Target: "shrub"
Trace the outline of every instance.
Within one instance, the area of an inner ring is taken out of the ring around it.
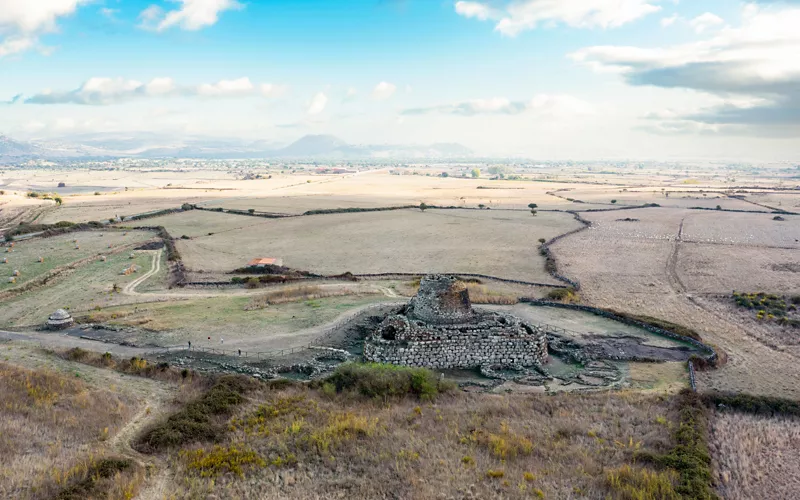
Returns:
[[[557,288],[550,291],[547,296],[548,299],[561,301],[566,302],[572,302],[578,298],[573,288]]]
[[[616,204],[617,202],[617,200],[616,199],[612,199],[611,202],[612,204]]]
[[[134,468],[134,464],[130,459],[112,458],[104,458],[97,460],[92,460],[86,465],[79,465],[81,479],[74,483],[64,488],[54,496],[58,500],[83,500],[89,498],[105,498],[108,493],[107,489],[112,485],[107,481],[120,474]]]
[[[537,207],[539,206],[535,203],[530,203],[529,205],[528,203],[528,208],[533,209],[539,208]]]
[[[711,458],[707,443],[708,439],[708,408],[703,402],[701,396],[689,389],[683,389],[678,396],[678,405],[680,417],[679,424],[673,436],[674,446],[668,453],[662,455],[642,454],[639,457],[671,469],[677,473],[679,477],[675,491],[679,496],[674,498],[711,499],[718,498],[712,489]]]
[[[675,474],[667,472],[661,473],[624,465],[620,468],[608,471],[606,475],[606,486],[615,493],[615,498],[633,500],[655,499],[664,500],[678,500],[682,497],[674,489]]]
[[[197,399],[189,403],[181,409],[145,432],[138,440],[136,444],[136,449],[144,453],[150,453],[199,441],[215,441],[221,438],[225,431],[225,427],[220,423],[215,422],[213,417],[218,416],[229,415],[235,407],[245,402],[244,394],[254,386],[255,382],[241,377],[225,376],[219,379],[210,389]]]
[[[183,451],[179,454],[187,460],[189,470],[199,472],[201,477],[213,477],[227,473],[233,473],[242,478],[246,467],[263,467],[267,465],[265,460],[252,450],[240,449],[235,446],[226,447],[216,446],[210,450],[200,449]]]
[[[453,388],[453,384],[440,380],[435,373],[427,369],[376,363],[347,363],[339,366],[326,382],[334,385],[337,392],[350,391],[367,397],[376,398],[402,397],[411,394],[423,399],[433,399],[441,392],[445,392]]]
[[[718,408],[730,409],[743,412],[773,417],[774,416],[800,416],[800,402],[792,400],[771,397],[746,394],[722,393],[707,393],[702,396],[703,401]]]

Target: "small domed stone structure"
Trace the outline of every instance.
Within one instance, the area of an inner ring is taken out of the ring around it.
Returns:
[[[547,342],[545,332],[508,314],[477,311],[472,308],[467,287],[453,276],[432,275],[421,279],[419,292],[410,302],[395,314],[387,316],[374,332],[365,340],[364,357],[371,361],[435,368],[473,368],[487,365],[500,366],[531,366],[543,363],[547,355]]]
[[[62,309],[58,309],[52,314],[50,316],[47,322],[47,328],[51,330],[58,330],[67,328],[73,325],[74,321],[72,317],[66,310]]]

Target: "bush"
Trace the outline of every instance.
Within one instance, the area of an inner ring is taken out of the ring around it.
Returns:
[[[702,396],[703,400],[708,404],[720,408],[730,409],[743,412],[773,417],[776,416],[800,416],[800,402],[792,400],[771,397],[746,394],[722,393],[707,393]]]
[[[678,473],[679,477],[678,484],[675,490],[681,498],[701,499],[709,500],[718,498],[712,487],[711,458],[707,443],[708,439],[708,409],[698,394],[688,389],[684,389],[678,396],[678,404],[680,416],[679,424],[673,436],[675,446],[667,453],[662,455],[642,454],[638,457],[666,467]]]
[[[217,381],[209,390],[196,400],[188,404],[165,420],[146,431],[138,440],[136,444],[136,449],[144,453],[151,453],[174,447],[179,447],[193,442],[204,441],[217,441],[224,435],[226,429],[223,423],[215,421],[214,417],[228,415],[239,405],[245,401],[244,394],[254,387],[255,382],[242,377],[224,376]]]
[[[567,302],[570,302],[578,298],[573,288],[558,288],[552,290],[548,293],[547,298],[551,300],[555,300]]]
[[[400,366],[376,363],[348,363],[338,366],[336,371],[324,381],[335,386],[337,394],[346,391],[357,393],[363,396],[374,398],[402,397],[410,394],[423,399],[433,399],[441,392],[449,391],[454,387],[452,383],[440,380],[438,376],[430,370],[424,368]]]

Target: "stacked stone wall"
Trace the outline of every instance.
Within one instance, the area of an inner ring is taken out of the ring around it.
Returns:
[[[472,368],[487,364],[496,365],[512,365],[529,366],[542,363],[547,355],[546,337],[542,336],[530,336],[515,338],[491,335],[485,336],[481,334],[462,334],[445,340],[399,342],[373,338],[366,342],[364,348],[365,358],[378,362],[440,369],[455,368]]]

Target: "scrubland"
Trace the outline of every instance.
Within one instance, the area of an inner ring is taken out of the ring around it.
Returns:
[[[715,412],[711,422],[710,444],[713,460],[715,478],[719,494],[726,499],[768,498],[773,499],[787,499],[796,498],[800,485],[800,424],[797,417],[780,416],[776,417],[761,416],[725,411]]]
[[[30,369],[0,362],[0,495],[4,498],[53,498],[60,494],[60,498],[82,498],[80,484],[91,480],[92,475],[101,475],[110,498],[123,498],[135,494],[142,479],[141,471],[133,464],[106,463],[110,454],[107,445],[138,409],[138,401],[114,385],[101,388],[82,380],[81,374],[84,370],[77,366],[68,374],[45,368]],[[71,490],[78,493],[72,497],[66,494]]]

